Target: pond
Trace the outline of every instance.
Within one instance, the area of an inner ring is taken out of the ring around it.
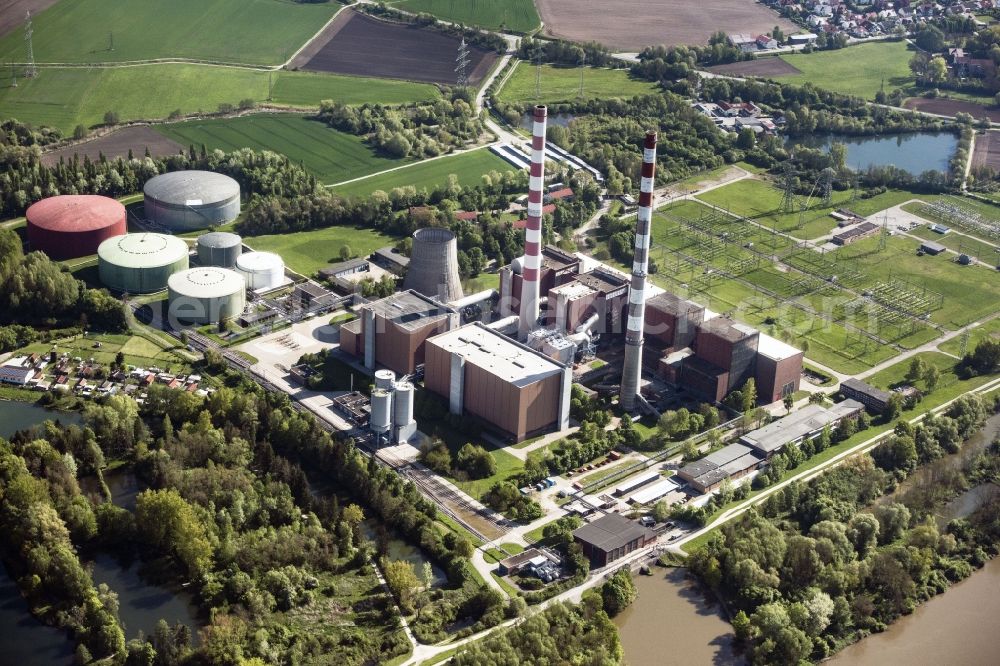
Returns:
[[[845,144],[847,149],[846,166],[852,169],[866,169],[871,166],[894,166],[916,175],[928,170],[947,172],[949,161],[957,149],[958,139],[954,134],[946,132],[915,132],[880,136],[853,136],[829,134],[819,134],[791,137],[786,140],[786,147],[803,146],[816,149],[828,150],[833,141]]]
[[[83,421],[79,413],[49,410],[35,404],[5,400],[0,400],[0,437],[10,437],[16,432],[42,423],[46,420],[58,421],[64,424],[79,424]]]
[[[443,569],[436,565],[425,555],[421,549],[397,537],[390,530],[387,551],[387,557],[391,560],[404,560],[409,562],[413,565],[415,573],[422,579],[424,562],[431,564],[432,576],[431,587],[442,587],[447,581],[447,576]],[[365,538],[377,544],[377,522],[372,519],[367,519],[360,525]]]
[[[662,568],[653,566],[651,576],[635,576],[634,580],[638,593],[636,600],[613,620],[619,631],[625,654],[625,662],[631,666],[686,666],[692,664],[742,664],[744,659],[734,651],[731,625],[724,619],[719,604],[705,593],[696,581],[688,577],[686,568]]]
[[[68,666],[74,663],[74,653],[75,645],[67,633],[53,627],[46,626],[30,614],[27,602],[21,597],[15,582],[8,573],[6,568],[0,565],[0,663],[15,664],[22,666]]]

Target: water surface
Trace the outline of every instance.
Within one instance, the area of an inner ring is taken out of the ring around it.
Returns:
[[[928,170],[947,172],[949,161],[957,149],[958,139],[954,134],[946,132],[915,132],[882,136],[854,136],[823,134],[789,137],[786,143],[787,147],[802,146],[827,151],[833,142],[844,143],[847,149],[846,166],[852,169],[866,169],[872,166],[895,166],[916,175]]]
[[[0,565],[0,663],[22,666],[68,666],[74,663],[73,657],[75,646],[68,633],[56,628],[45,625],[30,614],[28,604],[21,596],[15,583],[4,566]]]
[[[16,432],[42,423],[46,420],[58,421],[63,424],[80,424],[82,419],[79,413],[50,410],[34,404],[16,401],[0,400],[0,437],[10,437]]]

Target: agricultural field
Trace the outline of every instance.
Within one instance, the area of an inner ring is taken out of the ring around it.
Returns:
[[[78,123],[88,127],[101,124],[107,111],[117,112],[121,121],[166,119],[174,110],[185,114],[215,112],[222,103],[235,105],[247,98],[261,103],[268,98],[269,77],[274,79],[274,102],[296,106],[317,108],[321,100],[331,99],[352,105],[365,102],[391,104],[432,99],[438,94],[433,86],[415,83],[293,72],[270,73],[257,70],[194,65],[172,64],[114,68],[42,68],[37,78],[19,81],[18,88],[8,87],[6,79],[0,80],[0,117],[11,117],[36,126],[47,125],[71,133]]]
[[[456,80],[456,57],[460,39],[432,29],[380,20],[345,9],[322,35],[327,41],[318,40],[297,57],[293,65],[304,70],[455,85]],[[474,86],[486,75],[496,58],[496,54],[476,46],[469,46],[468,83]]]
[[[659,89],[657,84],[632,78],[626,69],[584,68],[558,67],[544,64],[541,68],[540,85],[541,97],[536,96],[536,68],[529,63],[521,62],[499,92],[498,97],[501,101],[514,104],[571,102],[579,99],[581,76],[583,83],[583,99],[624,98],[654,93]]]
[[[488,29],[503,29],[509,31],[524,33],[530,32],[540,27],[540,18],[532,0],[401,0],[389,3],[395,8],[414,13],[427,13],[445,21],[460,23],[469,26],[477,26]]]
[[[618,51],[639,51],[646,46],[683,44],[703,46],[714,32],[743,32],[757,34],[771,31],[775,24],[788,33],[796,32],[796,26],[764,6],[752,0],[709,0],[702,2],[692,2],[685,0],[633,0],[627,3],[603,3],[590,0],[535,0],[543,23],[545,35],[582,42],[596,41]]]
[[[336,193],[352,196],[365,196],[377,190],[388,192],[397,187],[412,186],[418,190],[424,188],[429,190],[447,182],[449,176],[455,174],[460,186],[473,186],[481,184],[483,176],[491,172],[513,171],[514,167],[485,148],[416,163],[390,172],[373,176],[335,187]]]
[[[762,57],[751,60],[717,65],[706,68],[709,72],[730,76],[749,77],[772,78],[801,74],[800,70],[779,57]]]
[[[978,167],[987,166],[995,170],[1000,170],[1000,132],[988,131],[976,135],[974,141],[974,149],[972,167]]]
[[[941,115],[952,116],[959,112],[967,113],[976,118],[988,117],[993,123],[1000,122],[1000,109],[993,106],[992,101],[988,98],[984,98],[980,101],[947,98],[943,97],[932,98],[918,97],[910,97],[903,102],[905,108]]]
[[[394,244],[398,239],[367,228],[339,227],[330,227],[321,229],[282,234],[249,237],[245,239],[247,245],[257,251],[269,251],[281,255],[287,266],[295,271],[311,277],[330,264],[340,262],[342,249],[347,246],[352,257],[364,257],[377,249]]]
[[[880,41],[867,43],[829,51],[818,51],[808,54],[782,55],[780,59],[799,70],[800,74],[782,75],[771,74],[767,76],[789,83],[803,84],[807,82],[834,92],[872,99],[884,83],[885,90],[890,91],[897,88],[908,89],[915,85],[914,77],[908,66],[912,53],[905,42]]]
[[[158,126],[155,130],[183,147],[205,145],[209,150],[218,149],[228,152],[240,148],[273,151],[285,155],[318,177],[321,183],[334,183],[371,174],[407,162],[377,155],[360,137],[333,129],[321,122],[296,114],[261,114],[228,119],[195,120]]]
[[[286,0],[171,0],[168,11],[157,0],[63,0],[33,18],[35,59],[40,63],[84,63],[117,62],[165,58],[184,58],[261,65],[282,64],[315,34],[338,11],[339,5],[330,3],[302,3]],[[16,30],[0,39],[0,57],[4,62],[25,60],[23,36]]]
[[[45,153],[42,157],[42,163],[47,166],[57,165],[60,159],[69,160],[76,154],[82,161],[85,156],[96,161],[102,155],[109,159],[128,156],[130,150],[135,157],[142,157],[148,149],[151,156],[155,157],[172,155],[184,150],[185,146],[170,139],[148,126],[129,126],[87,142],[66,147]]]

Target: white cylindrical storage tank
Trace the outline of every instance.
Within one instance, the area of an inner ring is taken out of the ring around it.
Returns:
[[[393,404],[394,421],[397,426],[402,426],[408,424],[413,421],[414,386],[409,382],[403,381],[395,384],[394,405]]]
[[[246,279],[249,288],[256,291],[276,288],[284,282],[284,266],[283,261],[279,255],[269,252],[249,252],[238,257],[236,261],[236,268]]]
[[[246,302],[246,284],[244,278],[235,271],[218,267],[207,266],[185,270],[171,275],[168,281],[168,311],[171,321],[202,324],[219,322],[238,316],[243,312]]]
[[[395,374],[392,370],[386,369],[380,369],[375,372],[375,384],[376,388],[388,390],[392,390],[395,380]]]
[[[237,234],[225,232],[212,232],[198,237],[197,243],[198,263],[202,266],[217,266],[231,269],[235,267],[236,261],[242,252],[242,238]]]
[[[237,181],[225,175],[208,171],[184,170],[161,174],[149,180],[144,187],[144,215],[147,220],[172,231],[201,229],[214,226],[220,226],[236,219],[240,212],[240,187]]]
[[[371,407],[370,428],[373,432],[380,433],[385,433],[390,430],[392,414],[391,412],[392,392],[382,389],[376,389],[372,392],[371,399]]]

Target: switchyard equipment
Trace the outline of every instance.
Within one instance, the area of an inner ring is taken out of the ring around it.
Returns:
[[[166,173],[150,179],[144,187],[144,217],[158,228],[174,231],[185,231],[223,225],[236,219],[240,212],[240,187],[237,181],[225,175],[208,171],[187,170]]]
[[[639,206],[636,225],[634,258],[629,295],[625,356],[620,393],[620,404],[625,411],[635,410],[639,394],[644,328],[645,292],[649,253],[652,210],[652,195],[655,173],[657,135],[655,131],[648,131],[645,138],[640,188]]]
[[[59,195],[40,200],[28,208],[26,213],[27,223],[27,236],[31,249],[44,252],[53,260],[64,260],[94,254],[104,240],[127,233],[126,209],[120,202],[107,197],[95,195]]]
[[[237,260],[242,253],[242,238],[237,234],[225,232],[212,232],[199,236],[197,242],[198,263],[202,266],[216,266],[226,268],[235,268]]]
[[[174,236],[152,233],[132,233],[107,239],[98,246],[98,260],[99,276],[103,285],[115,291],[133,293],[152,293],[166,288],[168,279],[174,273],[187,269],[189,265],[189,248],[185,241]]]
[[[243,276],[233,270],[211,266],[204,266],[183,271],[171,275],[168,280],[168,311],[171,318],[182,322],[202,324],[216,323],[230,319],[241,314],[246,306],[246,284]]]

